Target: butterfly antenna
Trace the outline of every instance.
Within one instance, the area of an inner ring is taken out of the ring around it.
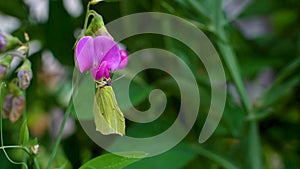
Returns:
[[[125,74],[124,74],[120,76],[119,77],[111,81],[113,82],[117,81],[125,77],[127,75]]]

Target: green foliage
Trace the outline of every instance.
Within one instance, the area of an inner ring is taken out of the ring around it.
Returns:
[[[146,154],[145,153],[137,152],[127,152],[129,153],[122,152],[124,153],[119,154],[123,156],[120,156],[112,154],[107,154],[94,158],[87,162],[82,166],[81,165],[80,169],[95,169],[99,168],[108,169],[121,169],[139,160],[144,157],[145,157]]]
[[[277,1],[253,1],[246,7],[233,20],[228,20],[222,6],[222,0],[155,0],[147,1],[125,0],[105,0],[90,7],[101,14],[105,24],[122,16],[139,12],[154,11],[172,14],[180,17],[192,23],[207,36],[218,51],[226,72],[227,82],[234,87],[228,89],[226,104],[222,119],[215,133],[209,140],[202,144],[196,143],[210,107],[211,89],[208,75],[204,65],[187,46],[172,38],[150,34],[133,36],[122,41],[130,54],[143,48],[160,48],[173,52],[188,65],[196,78],[201,97],[201,104],[197,120],[193,128],[183,141],[171,150],[157,156],[140,159],[144,154],[136,154],[129,158],[106,153],[86,135],[77,120],[90,119],[92,114],[82,114],[77,118],[74,107],[69,109],[74,116],[71,120],[74,124],[69,124],[73,130],[70,135],[63,136],[52,167],[65,168],[114,168],[164,168],[168,169],[185,168],[264,168],[268,169],[285,168],[296,168],[300,166],[300,139],[299,135],[300,123],[300,110],[299,106],[300,96],[300,32],[299,13],[300,5],[297,0]],[[32,64],[33,78],[29,87],[26,92],[26,120],[22,119],[14,124],[6,120],[0,123],[3,127],[3,141],[5,145],[19,144],[26,147],[29,152],[32,146],[39,144],[40,148],[36,156],[27,155],[20,152],[20,147],[6,150],[14,161],[25,161],[30,168],[34,157],[41,164],[41,168],[45,168],[51,155],[57,136],[56,130],[60,125],[54,117],[58,107],[62,111],[67,107],[74,65],[74,53],[73,46],[84,23],[84,16],[88,0],[81,0],[83,11],[78,17],[73,17],[64,6],[62,0],[48,0],[49,18],[41,22],[35,18],[27,2],[20,0],[2,1],[0,3],[0,15],[12,16],[19,21],[19,27],[11,33],[22,41],[24,32],[28,33],[31,41],[39,42],[37,49],[30,57]],[[166,73],[152,69],[138,74],[131,83],[129,91],[115,91],[118,100],[124,100],[128,94],[136,109],[145,110],[149,108],[148,95],[154,88],[163,89],[168,100],[165,111],[161,117],[148,124],[141,124],[126,120],[126,135],[138,137],[146,137],[153,136],[167,130],[177,117],[180,103],[180,92],[175,80]],[[238,25],[238,21],[258,18],[256,17],[268,18],[262,23],[267,24],[268,31],[253,38],[247,37]],[[11,165],[0,147],[0,163],[2,169],[17,168],[22,168],[22,165]],[[263,78],[268,85],[261,85],[259,78],[267,69],[273,73],[271,78]],[[113,88],[120,88],[121,83],[128,80],[127,76],[112,84]],[[122,111],[130,108],[127,102],[121,102],[120,107]],[[16,72],[10,72],[9,80],[15,76]],[[81,95],[87,97],[92,94],[87,91]],[[28,134],[39,139],[31,140]],[[82,110],[86,108],[86,103],[82,103]],[[123,72],[130,77],[132,72]],[[117,71],[115,77],[121,76]]]

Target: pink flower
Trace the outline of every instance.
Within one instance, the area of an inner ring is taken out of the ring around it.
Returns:
[[[85,72],[83,71],[91,70],[93,78],[96,80],[99,80],[104,77],[109,78],[110,76],[110,71],[121,69],[127,66],[128,59],[128,55],[126,51],[120,49],[115,41],[109,37],[105,36],[98,36],[94,38],[90,36],[83,36],[79,41],[76,46],[75,57],[76,55],[76,61],[79,68],[80,72]]]

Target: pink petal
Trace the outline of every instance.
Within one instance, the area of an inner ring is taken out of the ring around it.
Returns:
[[[110,71],[107,67],[107,70],[106,68],[104,74],[106,78],[110,78]]]
[[[121,56],[121,60],[119,65],[117,69],[122,69],[126,67],[128,63],[128,55],[126,51],[127,50],[121,50],[119,51]]]
[[[115,70],[118,66],[120,62],[121,58],[119,53],[119,49],[117,43],[112,39],[106,36],[99,36],[94,39],[94,48],[99,64],[99,61],[102,62],[106,61],[107,63],[107,67],[111,70]]]
[[[103,61],[105,62],[103,62],[96,68],[92,68],[92,75],[95,80],[99,80],[105,76],[105,77],[109,78],[109,70],[107,62]]]
[[[93,66],[93,62],[94,50],[93,38],[89,36],[83,36],[79,41],[76,46],[76,58],[77,64],[79,68],[80,72],[83,72],[89,69]]]

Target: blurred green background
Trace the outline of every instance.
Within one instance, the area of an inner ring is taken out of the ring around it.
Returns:
[[[221,122],[212,137],[201,145],[197,141],[210,105],[210,86],[208,76],[202,63],[187,47],[177,41],[158,35],[147,34],[135,36],[122,41],[129,53],[146,48],[161,48],[174,52],[190,67],[196,77],[201,95],[201,104],[197,121],[187,137],[179,144],[171,150],[158,156],[144,159],[132,164],[126,168],[148,169],[152,168],[175,169],[186,168],[190,169],[207,168],[211,169],[236,167],[241,168],[265,168],[270,169],[293,168],[300,168],[300,28],[300,0],[277,1],[273,0],[230,0],[221,2],[217,0],[139,0],[108,0],[91,7],[102,15],[106,23],[122,16],[134,13],[151,11],[169,13],[183,18],[193,23],[206,34],[218,51],[226,70],[228,92],[225,110]],[[87,0],[0,0],[0,30],[18,37],[24,41],[23,36],[24,31],[28,33],[32,42],[30,59],[33,64],[34,77],[27,92],[27,117],[31,137],[37,137],[40,145],[38,157],[43,169],[50,155],[70,94],[74,64],[73,47],[84,21]],[[143,80],[143,87],[131,85],[130,96],[139,110],[145,110],[149,107],[148,94],[153,87],[164,90],[169,101],[163,116],[151,123],[142,125],[127,121],[127,131],[130,135],[142,137],[155,135],[162,132],[170,126],[176,117],[179,109],[180,97],[179,90],[174,80],[167,74],[158,70],[148,70],[135,77]],[[55,162],[57,167],[68,168],[78,168],[87,161],[106,152],[89,139],[75,118],[70,118],[67,124],[62,144]],[[18,144],[20,122],[13,124],[7,120],[3,120],[3,133],[5,145]],[[243,80],[246,89],[241,89],[250,97],[248,102],[254,113],[250,117],[239,94],[237,79]],[[0,150],[0,169],[21,168],[21,166],[10,163]],[[18,161],[23,159],[22,151],[8,150],[11,157]],[[230,61],[230,58],[236,59],[237,63]]]

